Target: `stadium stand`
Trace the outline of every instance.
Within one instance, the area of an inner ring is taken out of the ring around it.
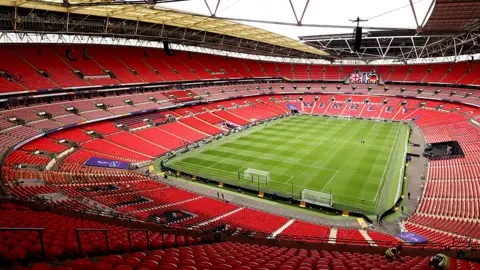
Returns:
[[[135,267],[149,269],[155,268],[204,269],[277,269],[285,270],[296,269],[316,269],[320,270],[331,269],[339,270],[344,269],[427,269],[429,257],[413,256],[406,256],[403,264],[397,261],[389,262],[379,254],[358,253],[303,249],[282,247],[274,247],[259,245],[225,242],[213,244],[150,251],[145,253],[141,252],[128,253],[122,256],[114,255],[100,257],[99,260],[78,259],[74,261],[66,261],[65,266],[73,269],[94,268],[122,269],[129,270]],[[454,258],[451,262],[452,269],[477,269],[478,264]],[[33,269],[52,269],[50,265],[39,263],[34,265]]]
[[[151,157],[135,151],[129,150],[126,148],[110,142],[106,140],[102,139],[97,139],[82,144],[81,147],[87,149],[102,153],[106,153],[112,156],[121,157],[125,158],[134,162],[137,161],[143,161],[151,159]]]
[[[203,139],[209,136],[207,134],[196,130],[182,123],[176,122],[171,122],[173,123],[169,123],[158,126],[158,128],[159,128],[167,132],[172,134],[176,134],[177,137],[180,137],[190,142],[195,142]]]
[[[198,119],[199,118],[193,117],[185,117],[180,120],[181,122],[190,126],[197,130],[201,131],[210,135],[214,135],[223,132],[223,130],[210,124]]]
[[[47,203],[56,207],[76,210],[111,209],[143,222],[158,223],[176,228],[211,230],[227,227],[233,235],[247,234],[257,237],[322,243],[329,240],[332,228],[272,214],[217,200],[153,181],[132,171],[87,167],[83,164],[92,157],[135,163],[143,162],[225,131],[222,123],[243,126],[289,113],[286,104],[295,104],[303,113],[319,115],[413,121],[422,131],[427,143],[457,140],[465,151],[464,158],[430,161],[423,194],[418,209],[403,225],[409,231],[428,237],[431,244],[424,247],[469,247],[480,240],[478,167],[480,132],[472,119],[480,114],[475,107],[439,100],[453,98],[460,102],[480,105],[476,90],[431,86],[406,86],[401,82],[435,82],[479,85],[480,67],[479,62],[447,64],[375,66],[383,80],[400,82],[387,90],[382,86],[359,86],[354,94],[331,94],[332,90],[350,92],[350,86],[342,85],[342,91],[337,90],[337,83],[362,66],[315,65],[274,63],[182,52],[170,57],[156,49],[122,48],[106,46],[31,46],[0,49],[8,64],[0,66],[12,76],[0,76],[0,92],[39,90],[65,87],[169,81],[280,76],[290,79],[328,79],[332,83],[311,83],[312,95],[292,94],[293,89],[308,92],[306,83],[269,83],[274,88],[270,91],[265,83],[207,86],[185,90],[181,88],[114,96],[94,96],[90,99],[56,102],[0,111],[0,151],[4,153],[21,141],[60,127],[79,124],[75,127],[57,131],[27,143],[9,154],[2,169],[10,194],[18,198],[29,199],[56,192],[63,197]],[[429,261],[423,257],[407,257],[404,264],[386,262],[380,255],[276,248],[255,245],[226,243],[179,248],[178,243],[194,242],[192,238],[166,236],[153,232],[149,235],[152,247],[161,248],[165,242],[178,248],[150,252],[159,255],[147,260],[141,254],[129,253],[119,257],[114,255],[92,260],[65,261],[65,266],[91,264],[103,269],[101,263],[117,266],[158,269],[170,263],[170,268],[190,266],[200,269],[229,269],[244,265],[251,268],[282,269],[423,269]],[[46,254],[51,259],[77,258],[73,227],[90,228],[108,228],[115,237],[109,238],[110,249],[120,253],[130,252],[125,227],[46,212],[39,212],[13,204],[1,204],[0,211],[2,226],[45,227]],[[32,233],[2,233],[0,248],[2,256],[10,262],[40,254],[39,243]],[[387,246],[402,242],[394,237],[377,231],[337,228],[335,238],[336,245]],[[99,233],[80,238],[87,255],[102,255],[107,251]],[[85,121],[168,107],[169,110],[85,124]],[[452,259],[455,269],[478,269],[478,264]],[[134,234],[134,250],[146,250],[144,234]],[[175,108],[175,104],[209,100],[208,104]],[[18,179],[38,179],[41,185],[18,185]],[[255,256],[244,262],[233,253]],[[101,134],[103,138],[95,138],[85,133],[92,130]],[[205,251],[219,251],[220,256],[206,256]],[[182,260],[168,259],[166,253],[174,254],[169,258],[190,258]],[[275,251],[279,254],[266,260],[259,256],[272,256]],[[66,110],[70,106],[78,110],[74,114]],[[201,260],[192,260],[197,250]],[[86,76],[83,80],[73,72],[79,72]],[[71,148],[65,157],[56,157]],[[97,107],[100,102],[107,106],[101,109]],[[409,95],[405,99],[394,95]],[[36,154],[37,149],[48,154]],[[254,97],[236,98],[250,95],[259,95]],[[51,163],[55,169],[47,170]],[[167,119],[167,114],[177,119]],[[89,203],[77,197],[87,198]]]
[[[90,229],[95,229],[99,230],[106,229],[112,234],[108,242],[109,251],[129,251],[127,236],[128,227],[117,226],[78,218],[73,218],[48,212],[36,212],[26,207],[10,204],[1,203],[0,214],[4,226],[9,227],[36,228],[43,228],[43,240],[47,257],[52,259],[63,258],[75,255],[78,251],[77,241],[75,235],[75,228]],[[2,245],[2,251],[1,256],[9,261],[13,261],[26,259],[29,254],[36,256],[40,255],[42,251],[38,237],[35,232],[24,231],[13,234],[4,234],[5,240],[8,245]],[[82,251],[86,254],[101,254],[106,252],[107,248],[104,242],[100,241],[97,236],[101,236],[101,233],[84,233],[80,239],[82,243]],[[162,235],[166,244],[171,246],[175,243],[174,236],[163,235],[160,233],[153,233],[148,237],[153,241],[158,241],[162,242]],[[135,242],[145,241],[145,234],[131,234],[136,240]],[[141,250],[146,250],[146,244],[135,244],[135,248]]]
[[[147,140],[162,146],[163,147],[172,150],[174,150],[180,147],[184,146],[186,141],[182,138],[155,127],[150,128],[138,131],[135,134]]]
[[[68,148],[68,146],[61,144],[57,143],[53,140],[48,138],[42,137],[41,137],[26,144],[21,147],[21,150],[32,152],[39,150],[41,150],[57,154],[64,151]]]
[[[160,156],[168,151],[164,148],[149,142],[145,140],[140,137],[128,132],[119,132],[114,134],[110,135],[104,137],[105,139],[114,143],[136,151],[142,153],[155,157],[156,156]]]

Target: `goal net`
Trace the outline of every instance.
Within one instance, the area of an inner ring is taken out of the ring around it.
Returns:
[[[308,189],[304,189],[302,192],[302,201],[305,202],[318,205],[325,206],[332,206],[332,197],[331,193],[327,193]]]
[[[267,184],[270,180],[270,172],[249,168],[244,171],[244,179],[249,181],[263,183]]]

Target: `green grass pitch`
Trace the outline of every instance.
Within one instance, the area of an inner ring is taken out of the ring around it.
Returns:
[[[359,211],[368,214],[378,213],[391,207],[395,198],[406,148],[406,142],[409,127],[405,124],[362,120],[354,120],[309,116],[295,116],[278,120],[231,135],[172,159],[165,163],[168,167],[198,176],[255,190],[300,198],[303,188],[332,193],[334,206],[344,210]],[[243,179],[242,171],[251,168],[270,172],[270,180],[267,184]],[[363,145],[360,140],[366,141]]]

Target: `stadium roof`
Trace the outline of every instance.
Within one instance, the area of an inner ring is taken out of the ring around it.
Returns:
[[[367,61],[388,59],[395,61],[421,60],[434,57],[438,58],[466,56],[480,53],[480,21],[479,16],[480,2],[475,0],[398,0],[393,1],[369,0],[353,5],[347,0],[338,0],[327,7],[317,1],[303,0],[134,0],[117,1],[113,0],[0,0],[0,23],[0,30],[12,30],[16,33],[29,32],[45,34],[63,34],[108,36],[160,42],[167,41],[178,44],[255,55],[312,59],[323,59],[331,61],[358,60]],[[362,49],[353,53],[353,30],[356,26],[347,20],[357,13],[365,15],[369,21],[360,23],[364,27]]]
[[[251,26],[227,20],[177,11],[161,7],[157,5],[150,5],[143,1],[108,1],[86,0],[70,0],[67,5],[61,0],[0,0],[0,5],[18,7],[36,10],[52,11],[64,13],[77,14],[92,16],[96,16],[149,23],[159,26],[164,25],[201,31],[263,43],[278,47],[305,53],[319,57],[328,55],[320,49],[309,46],[291,38]],[[171,2],[176,0],[164,1],[157,2]],[[189,2],[182,2],[187,5]]]
[[[402,61],[411,59],[468,55],[480,53],[480,0],[433,0],[429,8],[432,14],[421,19],[416,12],[411,1],[413,15],[417,28],[413,29],[382,31],[363,31],[361,49],[356,52],[353,51],[354,38],[352,33],[342,34],[301,36],[301,40],[310,45],[326,51],[334,57],[342,59],[357,58],[362,58],[366,60],[387,58]]]
[[[470,0],[437,0],[432,13],[427,22],[423,27],[423,30],[428,31],[461,31],[475,26],[480,23],[480,1]]]

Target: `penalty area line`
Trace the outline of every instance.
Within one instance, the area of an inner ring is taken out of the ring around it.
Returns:
[[[292,175],[286,183],[287,184],[289,184],[290,180],[291,181],[293,177]]]
[[[338,169],[334,174],[329,180],[322,190],[321,189],[322,193],[324,190],[334,178],[338,172]]]

